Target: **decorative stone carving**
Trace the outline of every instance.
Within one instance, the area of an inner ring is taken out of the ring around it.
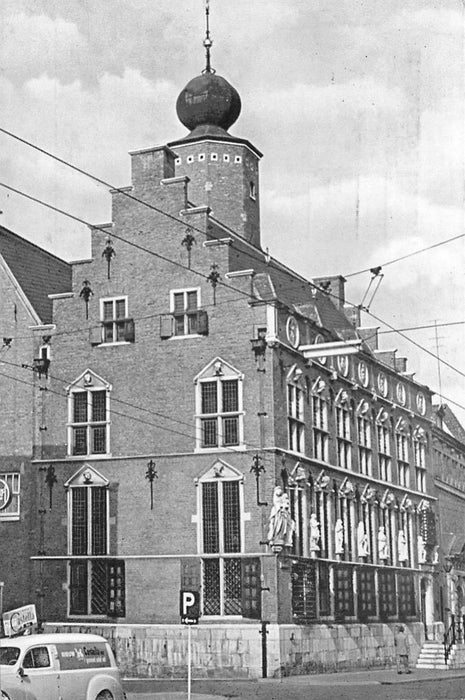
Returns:
[[[358,555],[360,557],[367,557],[369,554],[369,541],[368,536],[365,530],[365,526],[363,521],[360,521],[357,528],[357,533]]]
[[[335,525],[335,553],[339,555],[344,553],[344,528],[343,523],[341,519],[337,519]]]
[[[291,546],[293,533],[295,529],[295,524],[291,517],[290,510],[289,496],[278,486],[274,488],[273,499],[273,505],[270,514],[267,540],[270,545]]]
[[[380,526],[378,533],[378,556],[381,561],[386,561],[389,555],[388,550],[387,536],[386,535],[384,526]]]
[[[406,537],[404,532],[401,528],[398,533],[398,561],[401,563],[408,561],[408,547]]]
[[[312,513],[310,517],[310,552],[316,552],[320,550],[319,542],[320,540],[320,532],[319,523],[314,513]]]

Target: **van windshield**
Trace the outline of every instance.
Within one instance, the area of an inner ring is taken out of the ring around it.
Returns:
[[[20,653],[20,648],[13,646],[8,646],[4,647],[0,647],[0,665],[14,665],[19,657]]]

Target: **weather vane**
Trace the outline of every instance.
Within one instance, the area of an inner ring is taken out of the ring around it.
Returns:
[[[210,10],[209,4],[209,0],[205,0],[206,29],[206,35],[203,44],[206,50],[206,68],[201,72],[206,73],[215,73],[215,70],[211,68],[210,55],[210,51],[213,43],[210,36],[209,18]]]

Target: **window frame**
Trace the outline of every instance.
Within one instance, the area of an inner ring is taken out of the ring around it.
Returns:
[[[305,432],[304,389],[300,386],[298,382],[292,381],[287,381],[287,413],[288,435],[288,450],[301,454],[305,454]]]
[[[336,443],[337,441],[337,465],[342,468],[348,470],[352,470],[352,451],[351,428],[351,412],[349,406],[342,403],[335,405]]]
[[[100,319],[102,336],[100,345],[106,346],[113,345],[125,345],[131,342],[125,339],[121,340],[118,339],[118,328],[122,326],[122,332],[124,336],[126,323],[129,319],[128,312],[128,295],[119,295],[121,296],[104,297],[100,298]],[[105,320],[105,305],[111,302],[113,306],[113,311],[112,320]],[[116,303],[122,301],[124,302],[124,316],[119,318],[116,314]],[[113,340],[110,341],[105,339],[106,327],[112,325],[112,332]]]
[[[381,481],[392,482],[392,465],[391,442],[391,432],[389,427],[383,423],[376,422],[376,434],[378,458],[379,477]]]
[[[406,488],[410,488],[410,473],[409,450],[409,437],[402,430],[397,430],[395,435],[396,455],[398,471],[398,484]]]
[[[196,431],[196,441],[195,452],[215,452],[227,450],[232,447],[236,450],[242,450],[246,448],[244,441],[244,418],[245,412],[243,406],[243,375],[221,359],[217,358],[208,365],[195,379],[195,397],[196,411],[195,415]],[[224,401],[224,384],[231,381],[237,382],[237,411],[223,411]],[[216,387],[216,412],[210,413],[203,413],[203,386],[209,383],[214,383]],[[226,432],[225,427],[225,420],[237,418],[237,442],[231,443],[225,443],[224,438]],[[215,421],[216,439],[216,445],[204,444],[204,428],[206,420]],[[216,373],[215,367],[221,368]]]
[[[198,552],[201,556],[202,604],[202,615],[210,620],[215,618],[242,619],[244,614],[224,614],[226,601],[225,588],[228,566],[226,561],[235,560],[241,560],[245,550],[245,535],[244,480],[243,475],[222,462],[214,465],[198,482],[198,489],[197,518]],[[209,614],[204,611],[204,591],[205,561],[218,561],[219,614]],[[225,507],[226,484],[237,484],[237,526],[239,543],[236,548],[225,547],[225,527],[231,520]],[[216,495],[216,500],[214,504],[217,535],[217,544],[212,552],[205,544],[206,528],[205,507],[205,485],[213,485]],[[241,598],[243,591],[244,583],[241,578]]]
[[[329,431],[328,430],[328,403],[325,397],[317,393],[312,393],[311,397],[312,405],[312,426],[313,448],[313,457],[324,462],[328,462]],[[318,416],[318,420],[314,419]]]
[[[366,476],[372,476],[372,461],[372,426],[370,418],[366,415],[356,415],[359,468],[360,473]]]
[[[191,318],[195,316],[198,323],[198,313],[201,308],[201,287],[185,287],[187,288],[174,289],[170,290],[170,313],[173,319],[172,334],[171,338],[199,337],[202,335],[197,332],[189,332],[189,325],[191,322]],[[183,294],[184,299],[183,310],[183,314],[176,312],[175,296]],[[196,292],[196,307],[194,311],[189,312],[188,299],[188,294]],[[177,319],[183,318],[183,333],[177,333]]]
[[[111,385],[110,385],[87,368],[74,383],[66,388],[68,399],[67,442],[67,457],[71,459],[80,459],[87,457],[94,459],[106,458],[111,455],[110,446],[110,433],[111,423],[110,400]],[[93,401],[92,394],[99,391],[105,393],[105,419],[100,421],[92,420]],[[75,396],[80,393],[87,393],[86,410],[86,421],[75,421]],[[105,451],[88,451],[93,445],[93,428],[105,427]],[[78,428],[85,429],[86,443],[86,452],[75,452],[75,433]]]
[[[0,475],[0,479],[6,482],[9,492],[9,501],[7,505],[0,510],[0,522],[17,521],[21,519],[21,474],[18,472],[2,472]],[[17,504],[14,509],[8,510],[15,500]]]

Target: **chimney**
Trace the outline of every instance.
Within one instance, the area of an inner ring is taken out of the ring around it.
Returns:
[[[347,305],[343,307],[344,313],[348,320],[354,327],[358,329],[361,323],[361,311],[359,307],[351,306]]]
[[[378,335],[379,327],[366,327],[362,328],[358,327],[357,330],[358,334],[371,351],[378,351]]]
[[[132,183],[134,187],[150,185],[159,185],[161,180],[174,177],[175,173],[175,166],[174,162],[176,155],[174,151],[165,145],[152,148],[130,152],[131,157]]]
[[[345,299],[345,285],[346,279],[341,275],[337,276],[316,278],[312,279],[313,283],[318,286],[323,288],[329,295],[336,307],[340,309],[344,309]]]
[[[397,372],[402,373],[406,373],[407,371],[407,358],[403,357],[399,357],[401,358],[395,358],[395,368]]]

